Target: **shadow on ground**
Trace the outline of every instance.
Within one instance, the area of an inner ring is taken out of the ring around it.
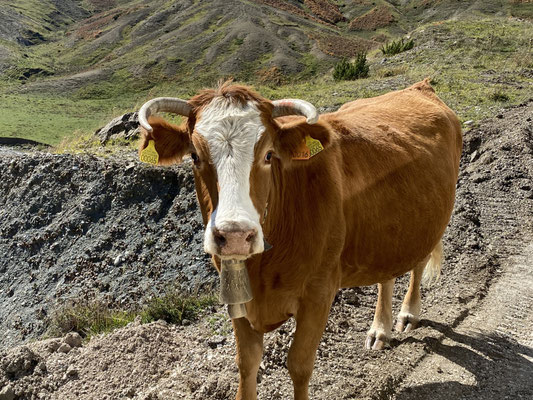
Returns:
[[[520,344],[512,338],[495,333],[488,334],[472,332],[465,333],[442,324],[429,321],[423,321],[425,325],[439,331],[445,336],[442,342],[434,338],[428,338],[423,341],[442,362],[434,366],[435,373],[434,382],[406,387],[396,395],[395,400],[442,399],[529,399],[533,392],[533,348]],[[447,365],[453,363],[455,373],[463,379],[465,375],[471,374],[472,385],[461,383],[453,374],[449,375]],[[413,341],[412,337],[405,341]]]

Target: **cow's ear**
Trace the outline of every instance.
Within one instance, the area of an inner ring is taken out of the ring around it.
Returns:
[[[155,117],[151,116],[148,121],[153,130],[150,133],[143,129],[143,132],[139,147],[139,153],[142,160],[143,158],[143,151],[150,145],[150,141],[154,141],[154,147],[157,154],[156,158],[158,158],[157,165],[167,165],[180,163],[184,155],[189,154],[191,144],[189,134],[186,125],[179,126],[171,124],[159,117]]]
[[[301,118],[297,118],[297,123],[292,116],[289,121],[287,117],[277,119],[280,122],[274,143],[276,153],[282,160],[286,164],[294,165],[299,164],[303,164],[307,161],[314,160],[319,154],[330,146],[332,139],[332,135],[330,126],[320,121],[314,124],[308,124],[303,122]]]

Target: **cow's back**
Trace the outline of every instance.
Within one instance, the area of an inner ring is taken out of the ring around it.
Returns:
[[[342,256],[343,272],[342,286],[367,285],[386,280],[404,273],[411,269],[428,255],[439,241],[449,220],[453,207],[460,155],[462,145],[460,124],[453,112],[439,100],[426,80],[407,89],[370,99],[364,99],[346,104],[338,112],[322,116],[338,134],[337,140],[342,156],[343,183],[343,204],[346,227],[346,241]]]

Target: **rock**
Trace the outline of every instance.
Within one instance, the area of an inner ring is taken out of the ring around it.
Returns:
[[[471,154],[470,158],[470,162],[473,162],[479,158],[479,154],[478,150],[476,150]]]
[[[140,326],[142,323],[142,317],[139,315],[135,316],[135,317],[133,322],[134,326]]]
[[[82,343],[82,337],[76,332],[70,332],[65,336],[64,341],[67,344],[73,348],[77,347],[81,347]]]
[[[11,386],[12,385],[7,385],[7,386],[3,388],[0,392],[0,400],[14,400],[15,398],[15,394]]]
[[[346,319],[342,319],[344,320],[339,321],[338,325],[340,329],[344,330],[345,331],[349,329],[350,328],[350,324]]]
[[[78,371],[75,367],[71,366],[69,366],[68,370],[67,368],[66,376],[72,379],[73,378],[77,378],[78,376]]]
[[[47,345],[47,349],[52,353],[56,351],[61,346],[61,342],[59,340],[55,339],[53,340],[51,340]]]
[[[35,373],[38,375],[44,375],[47,371],[47,367],[45,362],[43,361],[39,362],[39,363],[35,369]]]
[[[477,173],[473,175],[472,174],[471,181],[475,183],[480,183],[488,180],[490,178],[486,175],[481,173]]]
[[[140,130],[138,119],[138,112],[127,113],[114,119],[105,126],[96,131],[95,134],[99,139],[101,144],[103,145],[112,139],[114,140],[118,139],[135,140],[139,138]]]
[[[115,266],[119,266],[123,260],[121,255],[119,255],[115,258],[114,263]]]
[[[210,348],[214,349],[218,347],[219,345],[223,345],[226,342],[227,338],[223,336],[219,335],[216,335],[209,339],[207,343],[208,344]]]
[[[11,353],[9,357],[4,358],[1,362],[0,367],[8,377],[17,378],[32,374],[35,368],[41,360],[40,357],[26,346],[21,346]]]
[[[467,120],[469,121],[465,121],[464,124],[465,126],[469,126],[473,124],[475,122],[472,120]]]
[[[71,351],[72,347],[68,344],[67,343],[63,343],[58,349],[57,351],[65,354]]]

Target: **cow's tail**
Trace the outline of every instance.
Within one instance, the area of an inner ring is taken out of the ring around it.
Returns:
[[[439,280],[441,272],[441,264],[442,260],[443,250],[442,240],[440,240],[431,253],[428,261],[425,267],[422,278],[422,282],[424,286],[430,287]]]

